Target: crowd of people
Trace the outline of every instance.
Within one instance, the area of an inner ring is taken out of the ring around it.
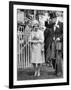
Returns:
[[[28,33],[29,33],[28,36],[28,41],[31,45],[31,59],[30,63],[32,63],[34,68],[35,74],[34,72],[34,76],[40,76],[40,69],[42,64],[45,63],[50,66],[54,68],[52,69],[56,69],[55,70],[56,75],[62,75],[63,71],[62,70],[63,68],[62,67],[63,63],[62,65],[63,61],[63,22],[60,18],[59,20],[59,15],[58,17],[57,13],[48,13],[48,17],[46,21],[44,21],[44,27],[41,23],[40,25],[40,21],[38,19],[28,20],[28,22],[26,26],[25,27],[25,34]],[[44,51],[44,59],[42,58],[43,54]]]

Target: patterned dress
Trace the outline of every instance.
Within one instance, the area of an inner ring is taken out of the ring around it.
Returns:
[[[42,50],[42,49],[44,41],[44,36],[42,31],[40,30],[36,30],[38,31],[32,31],[31,36],[31,63],[44,63],[46,61],[43,59]],[[35,43],[36,42],[38,43]]]

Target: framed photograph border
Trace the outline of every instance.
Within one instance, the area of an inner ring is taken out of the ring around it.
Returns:
[[[49,86],[54,86],[65,85],[69,85],[69,5],[63,4],[56,4],[44,3],[40,3],[26,2],[22,2],[10,1],[9,4],[9,88],[24,88],[28,87],[26,88],[31,87],[36,87]],[[67,8],[67,49],[66,47],[67,51],[67,82],[56,83],[52,83],[46,84],[47,83],[41,84],[37,84],[31,85],[33,84],[27,85],[14,85],[13,82],[14,84],[13,79],[13,67],[14,69],[13,64],[13,46],[14,48],[13,43],[13,5],[25,5],[38,6],[43,6],[41,7],[45,6],[48,7],[46,6],[51,7],[60,7]]]

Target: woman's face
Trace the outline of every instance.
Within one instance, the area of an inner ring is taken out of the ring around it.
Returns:
[[[34,26],[34,31],[37,31],[38,29],[38,25],[36,23]]]

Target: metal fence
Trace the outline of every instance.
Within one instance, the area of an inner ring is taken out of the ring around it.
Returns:
[[[26,38],[24,41],[24,37],[28,35],[25,35],[23,32],[19,31],[18,31],[17,36],[17,68],[25,68],[32,67],[31,63],[30,65],[31,53],[31,49],[30,51],[31,47],[30,49],[31,45]],[[22,29],[21,27],[20,29]]]

